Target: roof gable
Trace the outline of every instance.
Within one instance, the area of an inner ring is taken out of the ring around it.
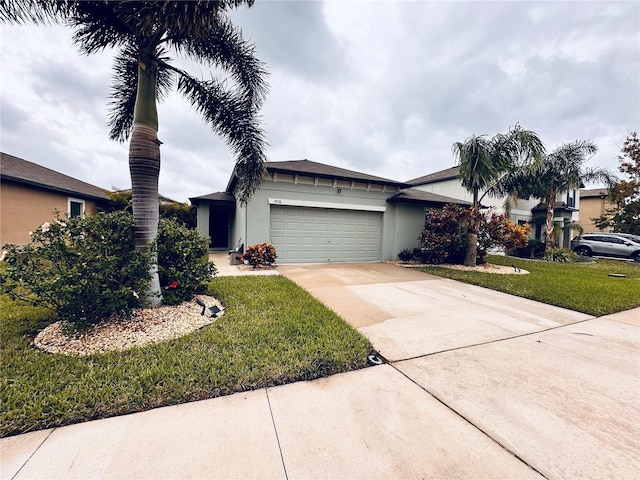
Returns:
[[[298,160],[271,162],[266,162],[265,167],[268,172],[274,172],[313,176],[325,178],[333,178],[350,181],[356,181],[387,185],[397,187],[408,186],[402,182],[329,165],[304,159]],[[226,189],[227,192],[232,193],[236,183],[235,168]]]
[[[106,190],[34,163],[5,153],[0,153],[0,178],[59,192],[66,194],[100,200],[109,200]]]
[[[354,180],[365,181],[375,183],[383,183],[391,185],[401,185],[401,182],[364,173],[341,168],[304,159],[300,160],[275,162],[267,162],[266,167],[268,171],[273,171],[312,175],[326,177],[339,178],[347,180]]]

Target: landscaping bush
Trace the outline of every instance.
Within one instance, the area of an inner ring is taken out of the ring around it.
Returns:
[[[529,239],[526,246],[522,247],[517,247],[506,251],[508,254],[514,256],[522,258],[540,258],[544,255],[545,247],[545,243],[537,239]]]
[[[25,246],[5,245],[6,275],[4,289],[12,299],[21,299],[31,304],[45,307],[53,311],[57,319],[67,321],[78,330],[100,322],[115,313],[127,318],[134,308],[143,306],[141,293],[148,287],[150,253],[134,250],[133,216],[124,212],[115,212],[61,219],[58,214],[52,222],[47,222],[31,233],[31,242]]]
[[[398,254],[399,259],[404,262],[412,262],[421,264],[430,263],[434,263],[431,258],[433,257],[432,253],[420,247],[418,247],[411,249],[409,248],[405,249]]]
[[[175,305],[192,299],[195,294],[203,292],[211,278],[216,272],[215,265],[207,260],[208,252],[208,239],[195,230],[190,229],[173,219],[160,219],[157,241],[158,267],[159,277],[164,304]]]
[[[467,232],[469,227],[470,211],[454,204],[448,204],[441,211],[431,210],[426,213],[424,228],[420,236],[420,243],[424,254],[425,263],[432,263],[437,264],[446,262],[456,264],[464,262]]]
[[[577,262],[579,259],[578,255],[570,249],[562,248],[553,248],[548,250],[544,253],[543,260],[545,261],[563,263],[570,263]]]
[[[277,257],[275,248],[269,242],[252,245],[247,247],[245,252],[242,256],[243,261],[247,262],[255,268],[260,265],[272,265],[275,261]]]
[[[399,260],[403,262],[408,262],[415,261],[414,253],[414,249],[407,248],[407,249],[402,250],[398,255]]]
[[[401,253],[406,257],[411,256],[422,263],[431,263],[436,264],[445,262],[456,264],[464,264],[468,231],[472,220],[470,210],[456,205],[451,204],[444,207],[442,211],[432,210],[426,213],[425,225],[420,237],[421,247],[411,252],[407,249]],[[500,247],[513,249],[526,246],[530,225],[518,225],[509,221],[505,214],[499,215],[491,212],[481,216],[480,227],[478,235],[477,264],[485,263],[488,251],[493,248]]]

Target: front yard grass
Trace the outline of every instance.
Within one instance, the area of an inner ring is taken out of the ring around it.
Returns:
[[[1,318],[0,342],[2,369],[0,389],[0,435],[4,436],[213,397],[301,380],[311,379],[365,367],[367,354],[372,348],[370,342],[352,327],[294,283],[282,276],[248,277],[216,277],[210,284],[208,293],[220,299],[226,306],[226,313],[216,322],[185,337],[141,348],[81,357],[45,353],[30,346],[30,340],[51,321],[46,311],[0,298]]]
[[[530,271],[529,275],[500,275],[451,269],[433,266],[421,268],[424,272],[468,283],[597,316],[618,312],[640,306],[640,264],[613,260],[604,260],[598,259],[593,263],[557,263],[490,255],[487,263],[501,265],[514,266]],[[610,277],[609,274],[622,274],[626,277]]]

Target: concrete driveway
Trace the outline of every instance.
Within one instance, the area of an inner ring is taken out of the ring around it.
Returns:
[[[549,478],[640,478],[640,308],[599,318],[410,270],[389,263],[280,266],[278,271],[302,286],[365,334],[393,368],[531,468]]]
[[[386,264],[374,264],[279,266],[280,272],[296,281],[364,332],[391,363],[306,382],[300,382],[19,435],[0,439],[0,478],[15,479],[253,479],[487,479],[499,478],[602,479],[640,479],[640,308],[598,319]]]

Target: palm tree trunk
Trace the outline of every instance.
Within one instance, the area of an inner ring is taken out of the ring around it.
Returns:
[[[553,222],[554,214],[554,207],[555,193],[552,191],[553,195],[550,195],[547,204],[546,220],[545,229],[546,233],[545,250],[553,248],[554,244],[553,232],[554,228],[554,220]]]
[[[474,220],[471,225],[467,237],[467,248],[466,246],[464,265],[467,266],[476,266],[477,258],[477,247],[478,233],[476,225],[480,223]],[[472,231],[473,228],[476,231]]]
[[[478,214],[479,210],[479,202],[478,197],[479,193],[477,189],[474,189],[473,194],[473,205],[471,211],[471,215],[468,233],[467,236],[467,247],[466,245],[464,264],[466,266],[476,266],[477,258],[477,251],[478,235],[480,224],[480,219]]]
[[[155,95],[156,82],[154,70],[141,62],[138,71],[138,84],[134,116],[134,123],[131,137],[129,153],[129,164],[132,186],[132,202],[135,230],[135,243],[136,249],[145,249],[150,248],[158,233],[159,211],[159,203],[158,186],[160,167],[160,142],[157,137],[157,115]],[[150,267],[151,282],[148,290],[145,294],[145,299],[154,307],[160,306],[162,301],[157,264],[157,257],[154,253]]]

